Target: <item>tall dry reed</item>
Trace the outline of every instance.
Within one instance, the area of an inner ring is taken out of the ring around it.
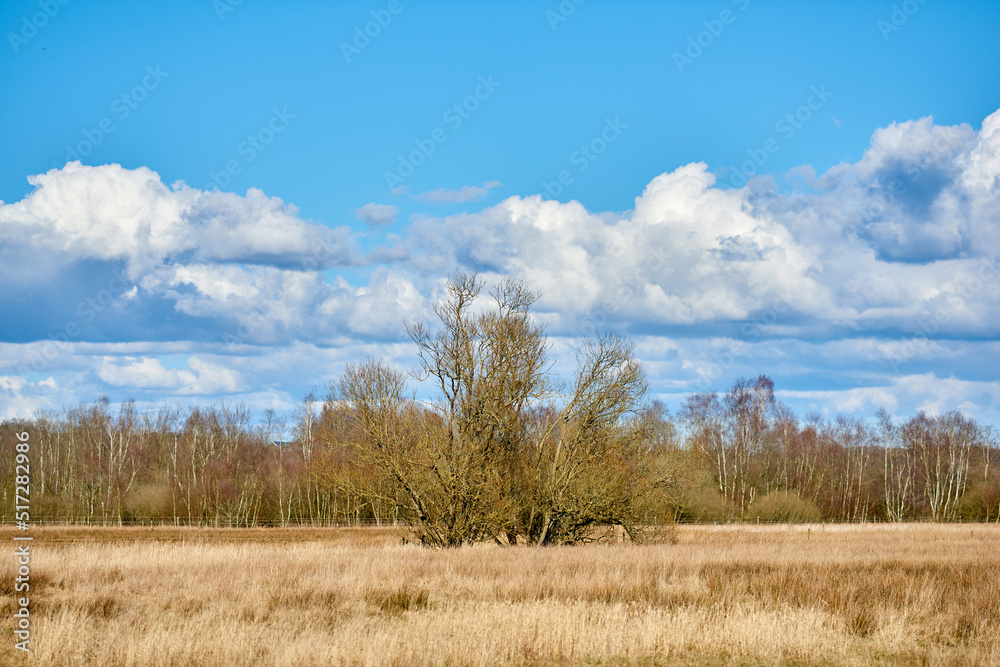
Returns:
[[[993,526],[913,525],[903,526],[681,527],[675,544],[529,548],[475,547],[435,551],[404,544],[392,529],[207,531],[192,529],[45,529],[35,544],[32,565],[33,652],[37,665],[206,665],[639,664],[1000,664],[1000,528]],[[4,618],[12,614],[13,557],[0,564]],[[8,631],[0,656],[4,664],[22,663]]]

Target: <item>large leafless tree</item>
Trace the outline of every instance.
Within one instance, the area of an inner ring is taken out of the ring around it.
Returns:
[[[529,311],[539,296],[516,280],[504,280],[489,291],[491,304],[484,308],[479,302],[486,285],[476,275],[461,275],[450,281],[447,294],[436,309],[438,327],[420,323],[408,328],[420,356],[420,375],[433,383],[437,397],[428,407],[409,397],[404,373],[387,362],[371,359],[349,366],[329,395],[329,402],[344,407],[359,428],[354,444],[360,462],[376,473],[368,481],[385,500],[395,501],[423,543],[449,546],[489,539],[506,544],[521,540],[535,544],[575,542],[593,538],[601,526],[620,525],[634,538],[640,538],[644,502],[651,497],[646,465],[649,452],[646,423],[637,415],[647,384],[630,342],[615,335],[603,335],[581,346],[575,380],[569,390],[562,393],[549,372],[548,348],[544,332]]]

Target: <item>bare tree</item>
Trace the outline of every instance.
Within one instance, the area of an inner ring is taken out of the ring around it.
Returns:
[[[730,498],[729,461],[729,453],[724,436],[724,418],[721,405],[715,393],[699,393],[688,396],[681,415],[687,427],[689,439],[696,448],[701,451],[712,468],[719,493],[726,498]]]
[[[995,472],[992,466],[995,454],[994,450],[997,445],[997,437],[993,426],[985,426],[980,429],[980,444],[982,465],[983,487],[983,507],[985,522],[990,520],[993,506],[998,500],[990,486],[990,475]],[[1000,522],[1000,503],[998,503],[996,519]]]
[[[756,380],[738,379],[727,393],[724,400],[727,420],[728,443],[730,466],[731,498],[737,505],[742,517],[753,502],[757,490],[751,475],[751,463],[762,452],[773,418],[775,404],[773,380],[762,374]]]
[[[866,473],[871,456],[873,432],[864,421],[839,415],[832,425],[830,436],[839,454],[839,466],[838,483],[835,487],[840,497],[838,512],[838,519],[846,521],[867,521],[870,505],[870,500],[867,484],[868,477]]]
[[[642,538],[642,520],[649,518],[643,504],[661,480],[648,481],[651,449],[648,444],[650,423],[637,414],[647,383],[640,364],[634,358],[634,344],[616,335],[607,334],[585,344],[581,350],[573,393],[562,411],[532,443],[534,482],[530,487],[528,517],[522,529],[531,544],[573,543],[588,540],[595,526],[620,525],[634,541]]]
[[[683,415],[693,441],[711,461],[720,493],[736,507],[741,517],[745,515],[757,493],[754,465],[760,463],[766,465],[761,459],[772,433],[779,407],[774,398],[773,383],[767,376],[762,375],[753,380],[738,378],[720,402],[716,394],[697,394],[689,397]]]
[[[542,404],[557,392],[548,372],[547,344],[543,329],[532,320],[529,309],[539,296],[517,281],[507,279],[491,290],[492,308],[477,309],[474,304],[485,286],[477,276],[461,275],[450,282],[447,296],[435,310],[441,327],[435,332],[422,323],[408,329],[419,350],[422,377],[432,380],[438,397],[427,409],[408,397],[403,374],[384,362],[372,359],[349,366],[328,397],[328,404],[344,405],[361,432],[355,443],[359,463],[371,471],[368,492],[385,501],[394,501],[425,544],[449,546],[489,539],[505,544],[523,539],[534,544],[581,541],[592,536],[592,527],[616,523],[638,538],[639,496],[633,482],[640,477],[644,453],[641,420],[633,418],[647,384],[629,341],[608,334],[582,347],[575,384],[561,410]]]
[[[890,521],[899,522],[904,520],[912,509],[912,490],[914,482],[914,462],[913,449],[902,446],[900,429],[894,424],[888,412],[883,408],[878,411],[879,433],[883,454],[883,475],[884,497],[886,516]]]
[[[958,516],[958,503],[967,486],[971,451],[979,436],[976,424],[955,411],[932,419],[921,413],[909,421],[903,429],[903,437],[913,453],[922,484],[924,499],[927,504],[931,521],[955,520]]]

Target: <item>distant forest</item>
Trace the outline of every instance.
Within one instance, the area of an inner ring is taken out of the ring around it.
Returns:
[[[489,288],[478,275],[462,273],[449,281],[447,293],[434,309],[438,323],[406,326],[421,359],[417,372],[436,390],[432,402],[417,401],[408,386],[408,373],[388,360],[371,358],[348,364],[322,401],[309,395],[286,424],[270,411],[256,424],[249,407],[224,403],[189,409],[139,410],[132,400],[113,408],[107,398],[57,413],[39,413],[33,420],[0,423],[0,480],[3,490],[2,521],[14,521],[16,486],[29,476],[31,519],[110,524],[171,522],[228,526],[286,525],[291,523],[406,522],[423,545],[453,546],[491,540],[501,544],[572,544],[610,536],[609,527],[620,527],[637,542],[673,521],[1000,521],[1000,459],[995,431],[957,412],[931,416],[922,413],[899,423],[882,410],[874,422],[849,417],[800,419],[776,399],[771,378],[739,379],[724,393],[692,393],[675,415],[646,398],[648,382],[631,340],[610,331],[596,334],[580,344],[572,383],[554,376],[545,329],[530,314],[539,294],[511,277]],[[30,474],[24,476],[23,444],[28,432]]]
[[[268,412],[262,423],[254,423],[248,407],[224,403],[185,410],[166,407],[151,412],[139,411],[133,401],[113,408],[107,399],[0,425],[0,480],[3,490],[3,522],[13,522],[16,432],[30,433],[31,520],[118,524],[174,522],[223,526],[245,526],[404,520],[396,503],[359,482],[378,473],[357,458],[357,420],[337,401],[321,402],[310,395],[287,425]],[[803,421],[774,398],[772,382],[765,376],[736,382],[725,394],[694,393],[673,416],[657,404],[647,405],[639,415],[645,424],[643,448],[649,453],[650,467],[664,483],[658,498],[665,518],[680,521],[1000,521],[1000,456],[994,431],[956,412],[933,417],[922,413],[899,423],[882,412],[874,422],[843,416],[827,421],[814,414]],[[275,442],[285,430],[293,434],[289,442]]]

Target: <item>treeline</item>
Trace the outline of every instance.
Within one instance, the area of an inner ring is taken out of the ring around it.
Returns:
[[[13,522],[16,490],[19,434],[29,433],[30,505],[32,519],[111,524],[177,522],[230,526],[365,521],[406,521],[423,544],[454,545],[490,540],[503,544],[552,544],[588,541],[620,528],[636,541],[670,521],[1000,521],[1000,462],[995,431],[955,411],[934,417],[922,413],[900,423],[881,411],[874,422],[842,416],[827,421],[814,414],[802,421],[775,398],[773,382],[766,376],[736,381],[725,393],[693,393],[674,415],[645,399],[646,379],[631,342],[614,334],[602,334],[580,345],[574,377],[566,383],[552,376],[546,336],[529,312],[539,295],[512,279],[493,286],[485,308],[480,299],[485,286],[476,275],[459,275],[435,309],[437,326],[418,324],[407,329],[419,352],[419,373],[435,390],[431,401],[417,401],[407,386],[407,373],[384,360],[370,359],[349,365],[321,402],[310,395],[286,422],[270,411],[256,422],[247,406],[225,404],[189,409],[139,410],[133,401],[113,407],[107,399],[0,425],[0,476],[3,522]]]
[[[996,432],[955,411],[934,417],[923,413],[897,423],[882,409],[874,422],[840,415],[829,422],[814,414],[803,423],[774,397],[773,382],[764,375],[754,380],[740,379],[722,396],[706,393],[689,396],[679,416],[684,434],[674,451],[694,463],[689,469],[698,473],[693,477],[683,477],[676,510],[679,517],[697,520],[741,519],[761,520],[884,521],[981,521],[1000,520],[1000,476]]]
[[[106,399],[62,411],[0,424],[0,480],[4,495],[0,516],[9,523],[14,515],[16,432],[30,433],[31,514],[34,518],[93,523],[201,522],[229,526],[398,520],[394,503],[375,493],[364,493],[358,479],[377,477],[375,470],[359,465],[353,442],[358,426],[345,409],[308,397],[287,425],[270,414],[256,424],[246,406],[224,404],[184,410],[166,407],[141,413],[132,401],[113,408]],[[993,431],[955,412],[938,416],[918,415],[899,423],[883,413],[873,421],[841,416],[828,421],[814,415],[802,422],[774,397],[771,381],[764,377],[739,381],[723,395],[695,393],[673,417],[655,403],[640,414],[650,428],[647,442],[653,466],[666,481],[663,497],[667,514],[680,521],[909,521],[999,521],[1000,515],[1000,454]],[[277,443],[286,427],[293,435],[290,441]]]

